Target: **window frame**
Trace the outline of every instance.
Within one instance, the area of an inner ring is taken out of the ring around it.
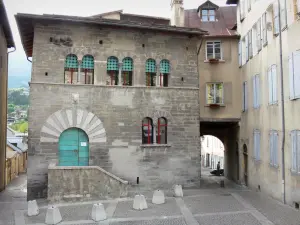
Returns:
[[[300,130],[292,130],[290,134],[291,138],[291,172],[295,174],[300,175]],[[294,159],[294,155],[295,153],[295,157]]]
[[[261,147],[261,134],[260,130],[256,129],[255,129],[253,133],[253,143],[254,149],[253,147],[254,151],[253,150],[254,154],[254,160],[259,161],[261,160],[261,151],[260,153]]]
[[[157,126],[157,139],[156,137],[157,144],[167,144],[167,133],[168,123],[166,118],[164,117],[160,117],[159,119],[158,117]],[[160,134],[161,128],[161,127],[165,127],[165,135],[164,133],[165,139],[165,143],[161,143],[161,139],[162,135]],[[160,119],[163,119],[165,122],[165,124],[161,125],[163,124],[160,124]]]
[[[207,105],[214,104],[223,105],[224,103],[224,83],[222,82],[209,82],[207,83],[206,84],[206,103]],[[207,88],[209,84],[213,84],[214,88],[214,102],[212,103],[208,103],[208,88]],[[222,99],[221,103],[216,103],[216,86],[217,84],[221,84],[222,86]]]
[[[253,108],[256,109],[260,108],[260,83],[259,74],[255,74],[257,75],[254,75],[252,79],[253,79]]]
[[[268,69],[268,88],[269,98],[268,104],[271,105],[276,105],[278,102],[277,84],[278,86],[277,77],[277,66],[276,64],[272,64]],[[273,69],[275,68],[275,74],[273,70]],[[271,99],[270,97],[271,94]],[[270,72],[271,70],[271,74]]]
[[[216,48],[215,44],[218,43],[220,44],[220,58],[218,58],[218,60],[223,60],[222,44],[222,41],[220,40],[207,40],[206,43],[206,59],[207,61],[211,59],[217,59],[216,57],[215,53],[216,54],[215,48]],[[212,43],[213,47],[213,58],[208,58],[208,44],[211,43]]]
[[[153,134],[154,129],[153,122],[152,118],[148,117],[144,117],[146,118],[143,118],[142,123],[142,144],[153,144]],[[144,127],[147,127],[147,136],[144,136]],[[147,124],[145,123],[144,122],[145,119],[147,119]],[[149,130],[149,129],[151,126],[151,136]],[[147,137],[147,143],[145,140]]]
[[[251,28],[248,32],[248,53],[249,55],[248,60],[252,58],[253,57],[253,53],[252,38],[253,40],[252,35],[252,30]]]
[[[279,163],[278,161],[279,151],[279,135],[278,131],[274,130],[271,130],[269,134],[269,145],[270,161],[270,165],[274,167],[278,167]],[[276,142],[276,146],[275,144]]]
[[[239,67],[243,66],[242,65],[242,40],[240,40],[238,45],[238,49],[239,61]]]
[[[201,9],[201,21],[204,22],[215,22],[216,20],[216,9],[212,8],[205,8]],[[207,20],[203,20],[204,15],[205,16],[207,17]],[[207,11],[207,14],[204,14],[203,11]],[[212,20],[210,20],[210,16],[211,17],[215,18]],[[214,13],[211,13],[212,12]]]
[[[277,1],[273,3],[273,34],[274,36],[278,36],[279,32],[280,32],[279,27],[279,23],[282,21],[279,21],[279,18],[278,5]]]
[[[300,86],[300,64],[300,50],[298,50],[296,51],[291,53],[288,58],[289,70],[289,81],[290,97],[289,95],[290,100],[296,100],[300,98],[300,94],[299,87],[297,89],[297,84]],[[299,61],[298,59],[296,63],[295,61],[295,57],[299,58]],[[295,65],[299,67],[297,71],[295,72],[296,69]],[[299,82],[296,84],[297,80]],[[298,90],[298,92],[295,91]]]
[[[159,82],[159,86],[162,87],[168,87],[169,85],[169,80],[170,72],[171,68],[170,61],[166,59],[162,59],[160,62],[159,66],[160,66]],[[168,64],[169,69],[168,73],[164,73],[167,71],[162,71],[162,64],[163,62]]]
[[[245,0],[240,0],[239,3],[239,7],[240,19],[241,23],[245,18]]]
[[[64,66],[64,84],[76,84],[78,81],[78,75],[79,77],[78,73],[80,70],[79,62],[78,57],[76,54],[71,53],[69,54],[65,57]],[[76,61],[77,67],[68,67],[66,66],[68,57],[75,57],[76,59]],[[71,72],[70,77],[70,83],[66,83],[66,72]],[[77,73],[75,79],[73,76],[74,73]]]
[[[258,53],[262,48],[262,28],[261,23],[262,25],[261,20],[263,19],[259,18],[256,24],[256,40],[257,44],[256,42]]]
[[[122,80],[118,81],[122,83],[122,86],[133,86],[133,80],[134,64],[134,60],[130,57],[125,57],[122,61],[122,68],[121,75],[121,79]],[[132,64],[132,70],[123,70],[124,68],[124,60],[126,59],[130,59]]]
[[[267,22],[267,12],[264,12],[262,16],[262,42],[263,46],[266,46],[268,43]]]
[[[286,0],[280,0],[281,2],[280,1],[281,10],[280,8],[281,12],[280,10],[281,14],[281,18],[279,19],[281,19],[280,24],[281,22],[281,30],[284,30],[287,26],[287,5]]]
[[[242,107],[242,111],[245,112],[248,110],[248,85],[247,81],[244,81],[243,84],[243,96]]]

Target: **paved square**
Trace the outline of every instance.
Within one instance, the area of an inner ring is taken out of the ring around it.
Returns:
[[[163,220],[151,220],[137,221],[119,222],[113,222],[109,224],[111,225],[186,225],[186,224],[184,219],[167,219]]]

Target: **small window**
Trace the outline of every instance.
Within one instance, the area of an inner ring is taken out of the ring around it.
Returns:
[[[206,22],[209,21],[216,21],[215,10],[216,9],[202,9],[201,14],[202,21]]]
[[[89,55],[85,55],[82,60],[81,71],[81,76],[79,80],[79,83],[88,84],[93,84],[94,82],[94,60],[93,56]]]
[[[106,84],[109,85],[118,85],[119,83],[119,65],[118,58],[114,57],[115,56],[110,56],[107,61],[107,77]]]
[[[167,144],[167,120],[164,118],[162,117],[158,119],[157,134],[157,143],[160,144]]]
[[[127,57],[123,59],[122,72],[122,82],[123,86],[132,86],[133,72],[133,62],[132,58]]]
[[[146,117],[146,118],[143,119],[142,124],[142,143],[145,144],[153,144],[153,123],[151,118]]]
[[[69,84],[73,84],[77,83],[78,79],[78,61],[77,56],[73,54],[68,54],[65,61],[64,74],[64,83]]]
[[[159,82],[160,86],[167,87],[168,87],[168,83],[170,71],[170,65],[169,61],[164,59],[160,63],[160,73]]]
[[[207,60],[212,59],[220,59],[222,58],[221,53],[221,42],[219,41],[208,41],[206,44],[206,56]]]
[[[148,59],[146,62],[146,69],[145,67],[146,75],[146,86],[156,86],[156,63],[154,59]]]
[[[207,104],[223,104],[223,83],[208,83],[206,87],[207,94],[206,98]]]

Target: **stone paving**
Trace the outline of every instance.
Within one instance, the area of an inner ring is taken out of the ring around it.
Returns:
[[[267,198],[260,193],[254,192],[242,187],[231,184],[227,180],[225,188],[220,188],[217,183],[219,178],[212,178],[207,176],[202,179],[209,179],[209,181],[203,181],[203,187],[200,189],[184,189],[184,198],[173,198],[170,192],[166,192],[166,203],[161,205],[155,205],[151,203],[151,193],[146,194],[148,209],[141,211],[136,211],[132,209],[132,199],[130,198],[102,201],[106,210],[108,220],[96,223],[91,218],[92,205],[96,202],[61,203],[55,205],[59,207],[63,220],[60,225],[129,225],[195,225],[296,225],[300,225],[300,211],[282,204],[275,200]],[[21,176],[18,184],[17,180],[14,185],[10,185],[5,192],[0,193],[0,225],[44,225],[47,203],[46,201],[39,201],[40,211],[40,215],[33,217],[27,217],[26,212],[27,204],[22,190],[23,186],[19,184],[25,178]]]

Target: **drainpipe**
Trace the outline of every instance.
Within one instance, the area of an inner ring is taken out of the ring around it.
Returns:
[[[281,104],[282,124],[282,144],[281,148],[282,168],[282,199],[284,204],[286,204],[285,181],[285,154],[284,150],[285,142],[285,119],[284,100],[284,94],[283,75],[283,65],[282,46],[282,33],[281,21],[280,0],[277,0],[278,4],[278,8],[279,28],[279,34],[280,54],[280,69],[281,89]]]

